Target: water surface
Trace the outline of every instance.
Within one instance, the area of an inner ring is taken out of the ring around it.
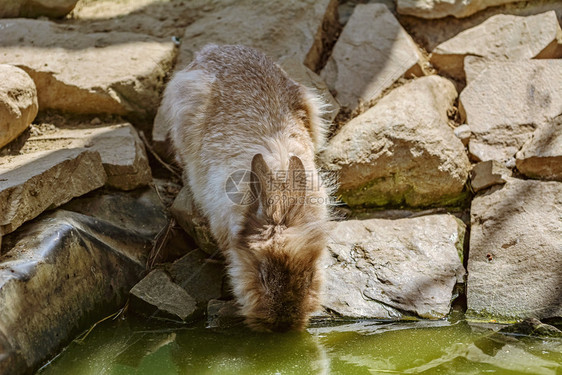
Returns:
[[[463,320],[453,323],[445,321],[393,322],[362,321],[329,326],[315,326],[302,333],[276,334],[256,334],[241,327],[225,330],[213,330],[202,327],[186,328],[129,317],[124,320],[108,321],[99,325],[82,341],[75,341],[59,356],[41,370],[40,375],[69,374],[115,375],[126,374],[166,375],[179,374],[433,374],[562,374],[562,339],[543,339],[494,333],[498,327],[470,324]]]

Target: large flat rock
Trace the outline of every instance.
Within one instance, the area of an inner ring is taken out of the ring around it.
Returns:
[[[80,199],[72,201],[75,210],[86,209],[87,215],[60,209],[24,226],[17,231],[5,237],[0,258],[0,375],[29,374],[50,359],[79,334],[101,319],[116,312],[126,302],[129,290],[139,279],[155,237],[167,222],[163,208],[154,190],[149,190],[141,193],[113,193],[102,196],[91,196],[85,202]]]
[[[525,142],[529,140],[534,132],[562,113],[562,59],[502,62],[493,62],[472,81],[466,87],[460,94],[459,107],[462,117],[470,127],[472,134],[469,144],[469,152],[478,161],[495,160],[504,161],[514,158]]]
[[[335,45],[331,55],[321,73],[321,77],[325,80],[328,86],[336,92],[336,98],[342,106],[353,111],[362,106],[368,106],[369,102],[380,96],[385,89],[389,87],[398,79],[408,73],[414,72],[418,75],[422,72],[418,66],[421,56],[419,50],[412,39],[401,26],[386,6],[382,4],[358,4],[338,39]]]
[[[448,124],[447,112],[451,109],[457,94],[453,84],[443,77],[429,76],[416,79],[390,92],[373,107],[344,126],[329,142],[320,159],[324,168],[338,173],[339,191],[343,201],[350,205],[384,206],[393,205],[425,206],[451,203],[460,197],[470,169],[470,164],[463,145]]]
[[[429,52],[433,51],[438,45],[454,37],[463,31],[478,26],[494,15],[503,14],[507,14],[519,16],[530,16],[555,10],[559,21],[562,25],[562,5],[556,0],[534,0],[532,1],[510,3],[500,6],[488,8],[469,17],[461,18],[448,17],[430,20],[412,16],[400,15],[400,21],[403,26],[417,42]]]
[[[60,25],[47,21],[19,19],[0,20],[2,35],[0,42],[0,63],[8,63],[20,67],[26,71],[35,82],[38,94],[39,106],[42,110],[53,109],[76,113],[107,113],[125,115],[133,114],[139,117],[154,115],[159,103],[159,95],[162,88],[164,78],[171,67],[177,51],[171,41],[164,42],[145,35],[125,32],[81,33],[77,27]]]
[[[431,53],[431,63],[442,72],[459,79],[464,78],[463,61],[466,56],[475,56],[492,60],[521,60],[535,58],[559,58],[558,39],[562,33],[555,11],[550,11],[541,14],[523,17],[510,15],[498,15],[491,17],[482,23],[461,33],[437,46]]]
[[[27,153],[38,151],[80,148],[84,147],[99,153],[107,175],[107,185],[124,190],[131,190],[146,185],[152,181],[151,171],[143,143],[132,125],[128,123],[122,123],[103,126],[82,125],[77,128],[58,128],[30,137],[20,152]]]
[[[397,0],[397,12],[406,15],[411,15],[422,18],[431,19],[441,18],[449,16],[459,17],[457,18],[467,17],[475,13],[488,7],[496,6],[518,1],[520,0],[462,0],[464,1],[450,0]]]
[[[529,140],[516,155],[516,166],[521,173],[533,178],[562,181],[562,114],[547,123],[535,131]]]
[[[99,153],[82,148],[40,152],[14,156],[7,156],[0,158],[0,235],[12,232],[26,221],[33,219],[45,210],[59,206],[67,202],[74,197],[80,196],[104,185],[107,179]]]
[[[532,317],[540,319],[562,315],[562,183],[509,179],[503,187],[493,187],[490,192],[478,196],[473,200],[471,210],[471,226],[467,289],[468,314],[486,319],[507,320],[517,320]]]
[[[416,315],[423,318],[443,318],[449,313],[455,284],[463,282],[465,271],[462,264],[463,242],[465,227],[460,221],[449,215],[434,215],[416,218],[393,220],[373,219],[360,221],[356,220],[333,223],[330,229],[330,241],[328,247],[331,256],[327,263],[325,289],[323,296],[323,306],[343,316],[358,318],[400,318],[406,315]]]
[[[35,85],[33,81],[25,71],[10,65],[0,64],[0,80],[2,83],[0,87],[0,148],[13,140],[29,126],[37,114],[38,110],[37,93]]]
[[[183,36],[183,41],[178,59],[177,68],[182,69],[193,60],[194,53],[208,43],[223,44],[243,44],[260,49],[275,60],[283,56],[290,56],[296,58],[310,68],[316,70],[324,50],[324,43],[333,36],[328,34],[334,30],[334,26],[337,21],[337,0],[278,0],[259,2],[251,0],[236,1],[229,6],[216,9],[212,12],[204,15],[187,27]]]

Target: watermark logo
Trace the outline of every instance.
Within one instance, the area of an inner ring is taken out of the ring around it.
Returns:
[[[261,187],[257,179],[257,177],[252,171],[240,169],[229,175],[225,183],[225,192],[230,201],[238,205],[250,205],[258,199],[260,193]],[[251,185],[255,185],[253,189]],[[256,194],[253,194],[255,190]]]
[[[312,171],[295,170],[295,171],[282,170],[270,172],[260,182],[257,175],[253,172],[249,170],[240,169],[230,174],[226,180],[224,188],[226,194],[230,201],[237,205],[251,205],[259,199],[263,191],[267,204],[274,204],[280,202],[287,204],[331,204],[333,203],[329,197],[323,197],[323,194],[315,194],[324,186],[326,180],[332,183],[336,180],[337,175],[334,173],[319,173]]]

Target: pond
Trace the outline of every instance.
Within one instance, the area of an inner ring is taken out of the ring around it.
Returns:
[[[241,327],[222,330],[209,329],[202,327],[184,327],[129,317],[125,319],[108,320],[98,325],[82,340],[76,340],[57,357],[38,372],[42,375],[61,374],[85,375],[156,374],[360,374],[550,374],[562,374],[562,338],[536,338],[495,333],[492,325],[470,323],[465,320],[397,322],[363,321],[334,323],[328,326],[316,323],[303,333],[273,334],[256,334]]]

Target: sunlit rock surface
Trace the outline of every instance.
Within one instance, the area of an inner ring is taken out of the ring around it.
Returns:
[[[4,64],[0,64],[0,80],[2,83],[0,86],[0,148],[12,141],[29,126],[37,114],[38,109],[37,98],[37,93],[35,84],[28,74],[24,71],[14,66]]]
[[[145,148],[134,127],[128,123],[115,124],[98,126],[90,125],[81,125],[76,128],[57,128],[29,138],[20,152],[28,153],[38,150],[55,150],[85,147],[90,150],[99,152],[107,177],[107,185],[123,190],[131,190],[146,185],[152,181],[151,170],[149,166]]]
[[[392,91],[366,112],[350,121],[329,141],[325,150],[320,156],[321,166],[337,173],[340,198],[350,206],[377,206],[392,205],[425,206],[450,203],[460,199],[470,166],[463,144],[448,125],[447,113],[451,108],[457,94],[453,84],[445,78],[433,76],[416,79]]]
[[[422,55],[414,42],[398,22],[386,6],[382,4],[358,4],[335,45],[332,53],[320,75],[326,82],[329,87],[335,91],[338,103],[352,111],[364,109],[367,104],[379,96],[399,78],[410,73],[421,75],[420,60]]]
[[[462,262],[462,252],[465,230],[464,224],[452,216],[446,215],[432,215],[423,217],[392,220],[375,219],[335,222],[330,229],[329,256],[326,267],[326,283],[323,298],[323,306],[341,316],[359,318],[400,318],[410,315],[433,319],[443,318],[449,313],[455,285],[463,282],[465,272]]]
[[[510,321],[533,317],[540,319],[562,315],[562,183],[527,180],[521,180],[510,178],[505,185],[494,187],[487,193],[476,196],[472,202],[471,211],[471,225],[467,288],[468,314],[485,319],[498,319]]]
[[[81,33],[78,28],[61,25],[48,21],[20,19],[0,19],[0,29],[2,33],[0,40],[0,62],[16,65],[26,71],[34,81],[37,88],[39,106],[42,110],[53,109],[74,113],[106,113],[124,115],[133,115],[140,119],[155,114],[159,102],[159,95],[164,86],[163,80],[171,67],[177,51],[171,41],[164,42],[143,34],[110,32],[106,33]]]
[[[561,57],[562,51],[558,49],[558,39],[562,33],[555,11],[550,11],[542,14],[524,17],[508,15],[498,15],[491,17],[479,25],[464,31],[452,38],[442,43],[432,50],[431,63],[441,72],[460,79],[464,78],[463,61],[466,56],[474,56],[491,60],[522,60],[534,58],[552,58]]]

